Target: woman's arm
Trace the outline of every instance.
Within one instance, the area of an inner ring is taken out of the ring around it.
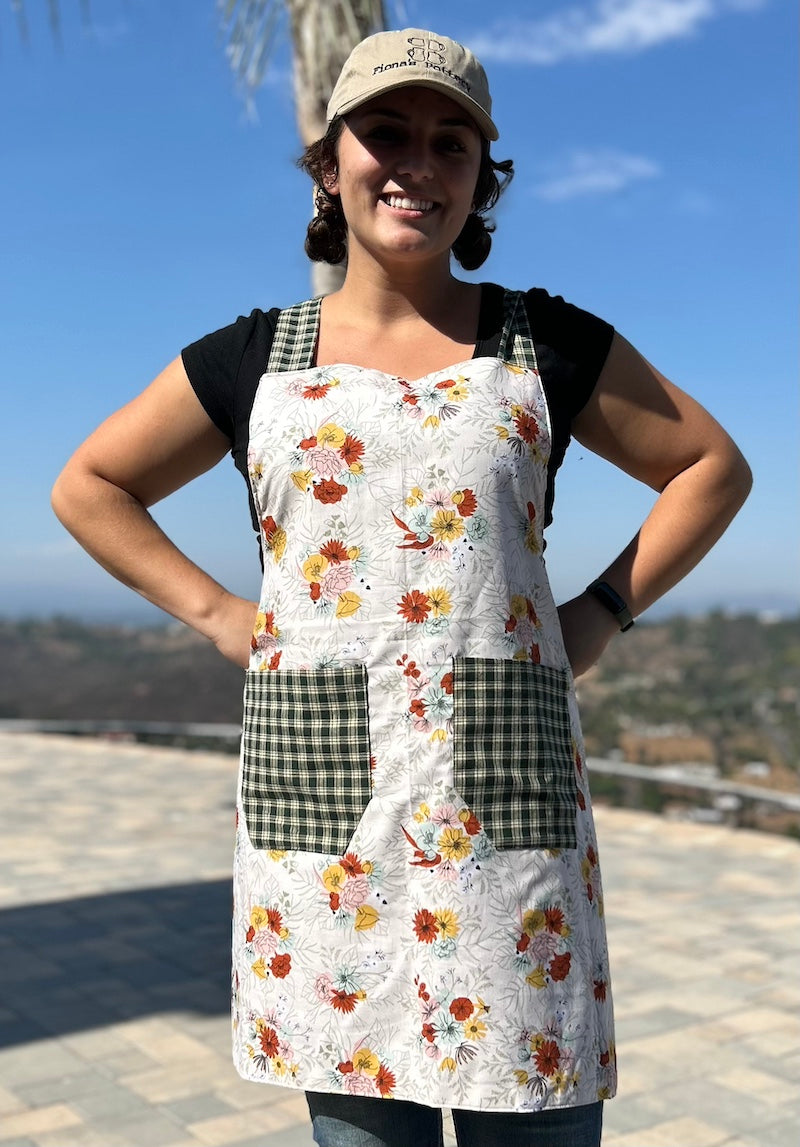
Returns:
[[[660,494],[638,533],[618,557],[600,574],[627,603],[634,617],[647,608],[689,572],[720,537],[744,501],[751,487],[751,471],[735,444],[706,410],[662,376],[621,336],[615,335],[607,360],[591,399],[573,422],[573,434],[582,444]],[[584,593],[559,607],[567,652],[576,676],[595,663],[618,628],[613,616],[592,596]]]
[[[209,419],[190,385],[180,357],[172,362],[141,395],[106,420],[76,451],[55,483],[51,500],[57,516],[93,558],[120,581],[213,641],[224,656],[246,667],[257,604],[231,594],[196,565],[169,540],[146,509],[215,465],[227,452],[231,444]]]

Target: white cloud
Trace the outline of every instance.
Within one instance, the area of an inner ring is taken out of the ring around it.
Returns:
[[[534,187],[534,192],[539,198],[552,202],[559,202],[580,197],[619,192],[632,183],[645,179],[657,178],[661,173],[660,165],[645,157],[632,155],[608,149],[599,149],[590,151],[575,151],[568,155],[564,162],[551,168],[551,172],[545,180]]]
[[[635,54],[666,42],[691,36],[704,24],[732,10],[752,12],[763,8],[769,0],[596,0],[591,6],[573,7],[540,20],[522,21],[510,28],[507,23],[467,40],[480,59],[522,64],[549,65],[565,59],[607,54]]]

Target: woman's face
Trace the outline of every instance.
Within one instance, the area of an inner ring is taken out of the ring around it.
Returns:
[[[482,138],[473,120],[452,99],[430,89],[411,86],[379,96],[348,114],[338,145],[338,170],[325,185],[330,192],[339,193],[348,228],[348,250],[350,259],[359,247],[382,262],[428,259],[447,253],[460,232],[472,205],[481,160]]]

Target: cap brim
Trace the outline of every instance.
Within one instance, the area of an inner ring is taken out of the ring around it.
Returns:
[[[445,95],[463,108],[475,122],[480,132],[490,141],[499,139],[499,132],[494,122],[478,104],[468,96],[435,79],[426,80],[415,76],[405,76],[394,81],[376,84],[373,90],[360,93],[358,97],[347,101],[336,109],[335,115],[344,116],[381,94],[407,86],[425,87]]]

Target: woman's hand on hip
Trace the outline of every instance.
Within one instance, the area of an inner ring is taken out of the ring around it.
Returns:
[[[612,637],[618,632],[618,626],[613,616],[589,594],[584,593],[558,606],[558,611],[565,649],[574,677],[581,676],[598,661]]]
[[[251,642],[258,610],[257,603],[225,592],[209,619],[206,634],[224,657],[245,669],[248,667],[251,648]]]

